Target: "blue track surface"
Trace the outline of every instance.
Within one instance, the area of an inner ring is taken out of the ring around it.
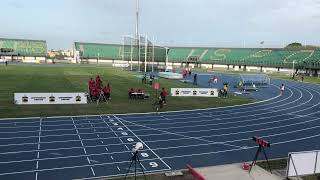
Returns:
[[[255,143],[251,140],[252,136],[260,136],[273,144],[266,151],[271,158],[287,157],[288,152],[320,149],[320,114],[319,110],[320,100],[320,86],[288,81],[273,80],[272,84],[276,84],[257,93],[257,97],[265,100],[257,103],[233,107],[203,110],[154,114],[114,115],[66,117],[39,118],[0,120],[0,179],[10,180],[15,179],[33,179],[37,180],[62,179],[89,179],[103,176],[108,177],[124,175],[129,165],[129,159],[131,155],[131,149],[136,142],[142,141],[145,147],[140,156],[145,172],[153,172],[174,169],[185,169],[187,162],[196,167],[218,165],[252,160],[257,147]],[[284,81],[286,85],[286,90],[283,96],[278,96],[278,87]]]

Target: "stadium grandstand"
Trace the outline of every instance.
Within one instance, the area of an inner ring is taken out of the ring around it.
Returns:
[[[269,69],[275,69],[278,71],[283,68],[290,69],[294,66],[296,70],[302,69],[308,71],[313,74],[317,74],[317,71],[320,67],[320,49],[311,48],[305,49],[270,48],[266,49],[262,48],[227,48],[183,47],[168,47],[169,51],[168,52],[167,62],[166,62],[165,51],[155,51],[154,59],[155,63],[163,63],[165,62],[170,65],[175,66],[191,65],[192,66],[210,67],[222,65],[228,68],[241,69],[245,70],[256,69],[266,72]],[[124,58],[125,54],[123,53],[124,45],[116,44],[105,44],[81,43],[75,42],[75,50],[79,52],[79,59],[88,59],[95,62],[98,57],[101,61],[105,60],[120,61],[126,60],[129,64],[129,57]],[[137,61],[137,56],[133,56],[134,61]]]
[[[47,45],[46,41],[40,40],[36,40],[16,39],[10,39],[0,38],[0,54],[1,58],[0,59],[4,59],[13,61],[28,62],[39,63],[40,61],[44,61],[46,60],[47,52]]]

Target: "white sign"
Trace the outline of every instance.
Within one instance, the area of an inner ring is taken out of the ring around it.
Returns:
[[[320,166],[319,153],[320,151],[306,151],[308,152],[303,152],[289,153],[288,163],[287,168],[287,175],[288,177],[297,176],[309,175],[313,174],[320,173],[319,164]]]
[[[87,104],[87,98],[85,94],[86,93],[15,93],[14,96],[14,100],[15,104]]]
[[[171,96],[184,96],[205,97],[218,97],[218,89],[214,88],[171,88]]]

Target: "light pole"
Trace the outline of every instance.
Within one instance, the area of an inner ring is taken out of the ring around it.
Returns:
[[[293,63],[292,68],[292,77],[294,77],[294,70],[295,60],[291,63]]]

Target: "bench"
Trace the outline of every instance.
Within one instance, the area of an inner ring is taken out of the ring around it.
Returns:
[[[150,94],[146,93],[141,93],[135,92],[130,94],[134,97],[132,98],[142,99],[146,99],[150,97]]]

